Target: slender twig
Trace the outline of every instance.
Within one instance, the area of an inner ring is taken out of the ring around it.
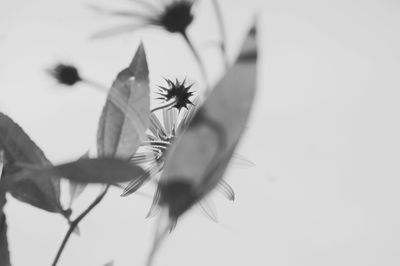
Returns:
[[[202,76],[206,85],[206,92],[208,93],[210,89],[210,88],[206,72],[205,67],[201,58],[198,52],[191,41],[186,32],[182,32],[181,34],[188,45],[197,62]]]
[[[218,0],[212,0],[212,4],[213,4],[216,15],[219,28],[220,36],[221,39],[220,44],[220,48],[222,55],[224,61],[225,69],[228,69],[229,65],[228,54],[227,56],[226,46],[227,40],[225,28],[224,24],[223,17],[220,5],[219,6]]]
[[[100,203],[106,194],[109,188],[109,184],[102,193],[89,205],[87,209],[82,212],[76,219],[70,222],[69,228],[66,234],[65,235],[63,240],[53,261],[52,266],[56,266],[65,247],[71,235],[75,230],[78,225],[93,209],[95,207]]]

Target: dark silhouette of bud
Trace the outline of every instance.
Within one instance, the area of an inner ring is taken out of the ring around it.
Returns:
[[[49,70],[49,73],[61,84],[71,86],[80,81],[82,81],[82,79],[79,74],[78,70],[73,66],[71,65],[59,64]]]

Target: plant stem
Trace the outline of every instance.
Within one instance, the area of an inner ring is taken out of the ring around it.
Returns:
[[[159,110],[173,106],[176,104],[176,99],[174,98],[172,99],[171,100],[166,102],[161,105],[150,110],[151,114],[152,113]]]
[[[68,231],[67,231],[55,257],[53,261],[52,266],[56,266],[65,247],[71,235],[74,231],[78,225],[91,211],[95,207],[100,203],[106,194],[109,188],[109,184],[107,186],[103,192],[89,205],[87,209],[82,212],[77,218],[70,223]]]
[[[217,0],[212,0],[212,4],[213,4],[217,19],[219,27],[220,37],[221,37],[220,46],[219,46],[221,51],[225,67],[226,71],[229,67],[229,62],[226,50],[226,43],[227,41],[225,28],[223,20],[222,12],[219,4]]]
[[[210,89],[210,87],[207,76],[204,64],[203,63],[199,54],[188,36],[186,32],[182,32],[181,34],[188,45],[197,62],[202,76],[206,85],[206,93],[208,93]]]

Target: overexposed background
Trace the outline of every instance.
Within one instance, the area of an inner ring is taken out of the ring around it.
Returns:
[[[227,174],[228,182],[235,188],[237,199],[233,204],[218,195],[212,195],[218,211],[219,223],[215,225],[195,209],[186,215],[158,254],[155,265],[279,266],[400,265],[400,120],[400,2],[387,0],[374,1],[274,0],[221,0],[228,29],[229,51],[233,59],[256,9],[259,13],[259,89],[251,120],[238,152],[255,163],[254,167],[232,167]],[[139,42],[143,40],[148,56],[152,84],[160,84],[162,77],[186,77],[200,85],[198,70],[181,37],[150,29],[102,40],[90,41],[89,36],[101,29],[124,22],[120,19],[99,15],[85,7],[89,3],[111,7],[135,7],[129,1],[1,0],[0,5],[0,109],[20,124],[54,163],[75,159],[94,145],[97,122],[106,96],[84,85],[73,88],[61,87],[48,77],[44,70],[58,61],[76,64],[84,76],[109,86],[117,73],[129,63]],[[81,237],[73,236],[58,265],[100,266],[113,259],[116,266],[143,265],[152,240],[154,221],[143,219],[152,200],[142,195],[121,198],[115,189],[81,224]],[[61,216],[44,212],[9,198],[6,212],[8,217],[10,246],[13,266],[49,265],[68,226]],[[222,71],[218,54],[212,44],[218,37],[213,13],[207,0],[202,0],[196,11],[197,18],[190,32],[205,61],[213,81],[217,80]],[[93,187],[76,204],[84,206],[97,194]]]

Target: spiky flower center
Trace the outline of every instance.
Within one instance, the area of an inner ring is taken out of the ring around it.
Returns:
[[[178,109],[179,112],[183,107],[187,109],[189,105],[193,104],[191,100],[189,99],[193,94],[193,92],[189,91],[191,89],[192,85],[186,86],[185,81],[181,82],[176,79],[175,83],[169,79],[165,79],[166,83],[167,81],[168,86],[166,87],[159,86],[160,90],[159,95],[160,95],[159,99],[161,99],[168,102],[169,101],[174,100],[174,104],[175,105],[171,106]]]
[[[175,1],[168,5],[163,12],[160,17],[160,22],[165,29],[173,33],[185,33],[186,29],[191,23],[193,20],[192,7],[194,2],[186,0],[182,0],[180,1]]]

